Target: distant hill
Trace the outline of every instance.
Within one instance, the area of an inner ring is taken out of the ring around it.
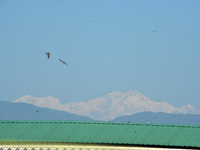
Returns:
[[[67,112],[63,111],[55,110],[47,108],[41,108],[30,104],[24,103],[12,103],[10,102],[0,101],[0,120],[68,120],[87,121],[95,121],[88,117],[80,116],[75,114],[71,114]]]
[[[88,117],[81,116],[63,111],[47,108],[43,108],[35,106],[31,104],[23,103],[15,103],[3,101],[0,101],[0,120],[66,120],[87,121],[95,121]],[[156,113],[147,111],[143,112],[132,115],[127,115],[115,118],[116,119],[111,120],[111,122],[128,122],[128,121],[136,123],[145,123],[150,122],[148,123],[163,124],[183,124],[196,125],[200,125],[200,114],[172,114],[160,112]]]
[[[13,102],[17,103],[20,102],[32,104],[39,107],[45,107],[64,111],[82,116],[86,116],[96,120],[100,120],[107,121],[112,120],[117,117],[125,115],[130,115],[146,111],[155,112],[173,113],[186,114],[199,114],[200,112],[199,110],[188,104],[179,108],[177,108],[164,101],[153,101],[148,98],[137,91],[133,91],[131,90],[125,93],[116,92],[112,92],[103,97],[95,98],[86,102],[73,102],[62,104],[59,99],[52,97],[52,96],[40,98],[31,96],[29,95],[25,95],[25,96],[13,101]]]
[[[143,113],[139,113],[132,115],[127,115],[115,118],[115,119],[110,122],[128,122],[128,121],[136,123],[145,123],[150,122],[148,123],[163,124],[177,124],[200,125],[200,114],[172,114],[160,112],[156,113],[152,112],[141,112]]]

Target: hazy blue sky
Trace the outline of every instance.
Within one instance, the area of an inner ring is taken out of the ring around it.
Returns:
[[[189,103],[200,111],[200,0],[150,0],[146,1],[136,0],[117,0],[113,1],[105,0],[70,0],[28,0],[2,0],[0,3],[0,100],[9,101],[15,100],[25,95],[30,95],[36,97],[43,97],[52,96],[60,99],[61,103],[66,103],[74,101],[86,101],[98,97],[104,96],[111,91],[126,92],[130,90],[135,90],[155,101],[165,101],[176,107],[180,107]],[[46,58],[45,52],[51,52],[50,60]],[[68,65],[62,64],[58,59],[65,61]]]

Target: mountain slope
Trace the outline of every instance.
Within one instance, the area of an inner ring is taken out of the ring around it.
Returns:
[[[63,111],[55,110],[47,108],[42,108],[34,106],[34,105],[22,103],[14,103],[2,101],[0,101],[0,120],[68,120],[87,121],[93,121],[93,120],[87,117],[81,116],[75,115],[77,114],[71,114],[67,112]]]
[[[29,103],[39,107],[46,107],[54,109],[62,110],[67,112],[72,113],[83,116],[87,116],[93,119],[98,120],[103,120],[105,121],[112,120],[117,117],[125,115],[130,115],[145,111],[158,112],[172,113],[193,114],[197,114],[200,112],[199,111],[189,104],[181,107],[182,108],[177,108],[165,102],[156,102],[151,100],[147,97],[136,91],[131,91],[131,90],[126,93],[114,92],[110,93],[104,97],[97,98],[90,100],[86,102],[74,102],[63,104],[60,103],[59,99],[54,98],[50,96],[51,97],[43,98],[37,98],[30,96],[27,95],[18,99],[12,102],[18,102]]]
[[[111,121],[112,122],[129,122],[127,121],[138,123],[145,123],[150,122],[148,123],[165,124],[185,124],[196,125],[200,125],[200,114],[196,115],[188,114],[169,114],[161,112],[156,113],[152,112],[141,112],[143,113],[139,113],[132,115],[127,116],[122,116],[118,117]]]

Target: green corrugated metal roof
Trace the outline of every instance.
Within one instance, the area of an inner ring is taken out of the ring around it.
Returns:
[[[145,146],[149,146],[180,147],[189,147],[200,148],[200,126],[188,125],[174,125],[152,124],[124,123],[102,122],[96,122],[62,121],[0,121],[0,141],[3,142],[53,142],[76,143],[82,143],[105,144],[115,144],[126,145]]]

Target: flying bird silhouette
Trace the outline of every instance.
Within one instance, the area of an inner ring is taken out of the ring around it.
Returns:
[[[50,53],[48,52],[44,53],[46,54],[48,59],[50,58]]]
[[[69,65],[60,59],[58,60],[60,61],[64,64],[67,65]]]
[[[91,20],[93,21],[89,21],[89,23],[92,23],[96,20]]]

